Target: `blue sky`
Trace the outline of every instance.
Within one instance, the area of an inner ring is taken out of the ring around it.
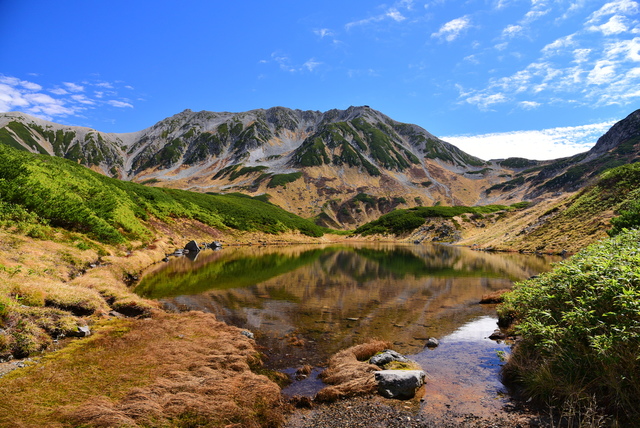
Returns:
[[[226,1],[64,0],[0,0],[0,111],[22,111],[60,123],[93,127],[104,132],[129,132],[141,130],[185,109],[236,112],[275,106],[322,111],[366,104],[401,122],[413,123],[483,159],[516,156],[547,160],[585,151],[614,123],[640,107],[640,4],[633,0],[592,1],[588,0],[402,0],[393,2],[361,1]]]

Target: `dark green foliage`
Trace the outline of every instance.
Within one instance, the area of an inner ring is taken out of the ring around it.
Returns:
[[[492,191],[496,190],[507,191],[512,190],[525,183],[525,177],[517,177],[517,178],[510,180],[494,185],[490,187],[485,191],[488,196]]]
[[[9,128],[24,142],[30,146],[33,149],[43,154],[47,154],[46,150],[34,139],[31,132],[28,127],[21,123],[22,122],[12,121],[6,126]]]
[[[372,176],[379,176],[381,171],[372,164],[360,153],[354,150],[354,149],[349,143],[345,142],[342,146],[342,152],[339,158],[334,158],[333,164],[340,165],[344,163],[352,167],[363,167],[368,174]]]
[[[269,188],[274,188],[280,186],[284,186],[287,184],[295,181],[302,177],[302,172],[293,172],[295,173],[281,174],[276,174],[272,176],[267,186]]]
[[[231,173],[241,166],[238,164],[233,164],[227,166],[223,168],[214,175],[213,179],[218,179],[225,176],[226,175]]]
[[[271,195],[267,193],[266,193],[252,197],[256,200],[267,203],[270,203]]]
[[[452,164],[456,164],[462,167],[469,166],[474,166],[478,167],[486,165],[483,160],[469,155],[454,146],[444,144],[443,142],[429,138],[424,140],[425,157],[431,159],[438,159]]]
[[[356,129],[363,133],[368,144],[371,157],[377,161],[383,166],[388,169],[392,169],[403,170],[409,167],[409,164],[396,149],[389,136],[383,131],[377,127],[375,127],[362,118],[358,118],[352,121],[352,123]]]
[[[5,126],[4,128],[0,128],[0,144],[4,144],[19,150],[28,150],[21,145],[9,131]]]
[[[362,202],[369,205],[374,206],[377,202],[377,198],[374,197],[365,193],[360,193],[357,195],[352,199],[353,201]]]
[[[633,200],[628,203],[620,212],[619,216],[611,220],[613,227],[609,232],[609,236],[614,236],[620,233],[625,229],[636,229],[640,228],[640,200]]]
[[[209,195],[178,190],[150,187],[105,177],[75,163],[57,157],[41,156],[19,151],[0,144],[0,202],[19,206],[54,226],[85,233],[97,240],[107,243],[121,243],[129,239],[146,240],[153,235],[143,221],[152,216],[167,222],[177,218],[195,219],[212,226],[223,228],[227,227],[243,230],[255,230],[273,233],[297,229],[310,236],[321,236],[324,230],[309,221],[287,212],[271,204],[266,204],[258,200],[230,195]]]
[[[509,206],[515,209],[523,209],[528,207],[532,205],[532,203],[527,201],[521,201],[523,202],[514,203]]]
[[[398,209],[382,216],[376,220],[368,223],[356,229],[355,233],[363,235],[380,234],[391,234],[400,235],[410,232],[424,224],[426,218],[433,217],[451,218],[466,213],[484,214],[509,209],[509,207],[500,205],[489,205],[476,207],[454,206],[415,207],[408,209]]]
[[[516,157],[512,157],[499,162],[498,163],[502,166],[506,168],[516,169],[532,167],[537,165],[538,161],[522,158]]]
[[[305,167],[320,166],[324,164],[329,164],[331,161],[326,150],[324,143],[321,138],[317,137],[315,138],[307,138],[301,146],[297,149],[293,158],[294,164],[297,166]]]
[[[475,171],[467,171],[464,173],[469,174],[476,174],[483,175],[488,172],[494,170],[490,168],[483,168],[483,169]]]
[[[150,178],[152,179],[148,179],[141,182],[140,184],[145,185],[149,185],[154,184],[159,182],[159,180],[155,178]]]
[[[251,166],[249,167],[243,167],[238,170],[239,169],[237,169],[232,172],[231,173],[229,177],[232,181],[236,179],[241,176],[247,175],[266,170],[268,168],[265,166]]]
[[[527,394],[541,402],[558,400],[550,404],[562,405],[563,401],[576,406],[594,404],[621,418],[618,422],[637,421],[640,416],[637,399],[640,395],[640,284],[640,259],[639,254],[640,230],[622,232],[617,237],[594,244],[540,277],[517,284],[513,291],[505,296],[504,304],[498,309],[502,320],[516,320],[515,332],[522,336],[522,341],[518,343],[507,365],[505,374],[523,385]]]

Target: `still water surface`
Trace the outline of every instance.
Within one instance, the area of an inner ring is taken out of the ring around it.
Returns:
[[[557,258],[515,254],[498,254],[474,251],[467,248],[443,245],[379,244],[274,246],[264,247],[226,247],[219,251],[202,251],[194,261],[181,256],[146,273],[134,291],[143,296],[158,299],[169,309],[209,311],[227,323],[251,330],[270,356],[269,367],[288,371],[303,364],[320,365],[333,353],[372,337],[392,342],[396,350],[409,356],[422,365],[431,380],[429,406],[445,405],[456,397],[466,397],[465,402],[473,401],[473,395],[486,390],[490,400],[500,390],[498,350],[508,351],[507,346],[486,339],[496,327],[495,306],[477,304],[483,294],[510,287],[514,282],[548,270]],[[429,336],[438,338],[442,344],[433,351],[423,348]],[[296,393],[305,389],[304,382],[292,387]]]

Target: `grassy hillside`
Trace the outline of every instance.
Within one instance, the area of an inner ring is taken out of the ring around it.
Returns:
[[[451,218],[465,213],[478,214],[486,214],[511,208],[503,205],[489,205],[474,207],[457,206],[451,207],[445,206],[423,207],[416,207],[408,209],[398,209],[382,216],[378,219],[368,223],[356,229],[355,233],[363,235],[382,234],[390,234],[401,235],[412,231],[424,224],[426,218],[432,217]]]
[[[198,220],[207,225],[222,229],[229,228],[246,231],[261,231],[273,234],[296,229],[309,236],[321,236],[324,230],[313,223],[265,202],[241,195],[218,195],[202,194],[178,190],[155,188],[108,178],[67,160],[19,151],[5,145],[0,145],[0,221],[38,223],[43,226],[51,225],[83,233],[103,243],[122,243],[128,240],[147,241],[154,235],[147,221],[152,217],[164,221],[175,221],[181,218]],[[31,234],[35,237],[44,233],[45,228],[32,228]]]

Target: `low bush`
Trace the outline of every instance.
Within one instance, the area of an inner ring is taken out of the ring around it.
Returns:
[[[640,281],[640,230],[625,230],[616,237],[594,244],[540,277],[517,284],[511,293],[505,295],[503,304],[499,309],[500,321],[515,320],[515,333],[522,336],[504,369],[505,379],[513,381],[522,386],[526,395],[540,402],[562,407],[562,403],[571,402],[573,406],[592,405],[594,400],[601,409],[623,420],[638,420],[640,413],[636,403],[640,393]]]

